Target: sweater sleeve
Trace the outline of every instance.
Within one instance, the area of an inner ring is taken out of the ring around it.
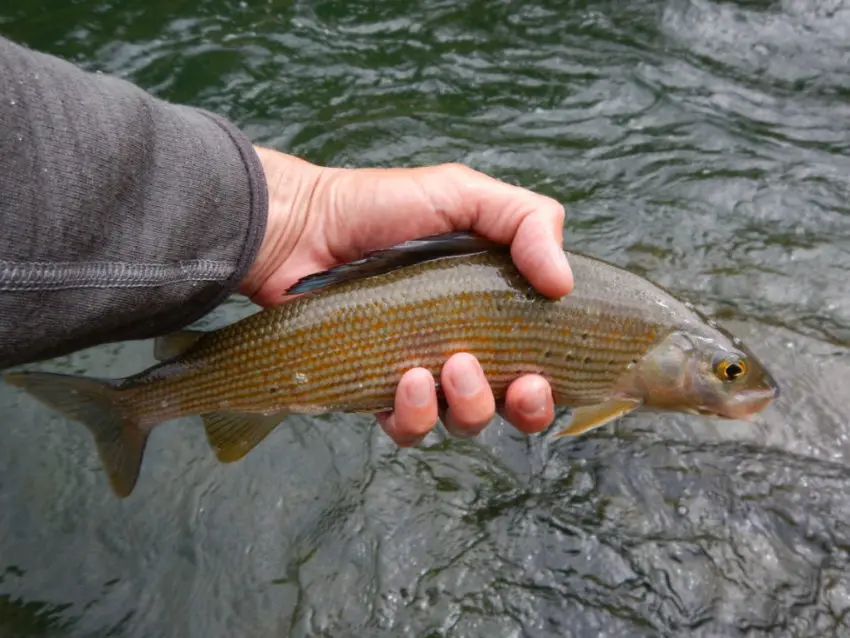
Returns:
[[[58,58],[35,52],[0,38],[0,368],[50,358],[105,342],[147,338],[182,328],[209,312],[237,289],[258,252],[264,235],[268,205],[265,177],[251,142],[230,123],[211,113],[159,100],[121,79],[84,71]]]

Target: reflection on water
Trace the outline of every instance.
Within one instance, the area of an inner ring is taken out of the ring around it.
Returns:
[[[556,197],[568,207],[567,244],[644,273],[720,319],[752,346],[782,384],[783,396],[756,424],[722,423],[687,417],[638,415],[573,442],[523,437],[499,423],[475,441],[455,441],[434,433],[419,450],[396,450],[365,416],[295,417],[238,465],[218,466],[195,419],[172,422],[153,435],[138,489],[120,503],[109,491],[87,433],[3,385],[0,395],[0,632],[5,635],[130,636],[658,636],[827,636],[850,631],[848,417],[850,358],[850,3],[840,1],[476,2],[363,3],[202,0],[194,3],[8,0],[0,10],[0,33],[126,78],[166,98],[201,105],[234,119],[258,141],[329,165],[382,166],[458,161]],[[153,362],[149,342],[102,347],[58,360],[53,368],[114,376],[135,372]],[[204,322],[219,326],[253,310],[235,299]]]

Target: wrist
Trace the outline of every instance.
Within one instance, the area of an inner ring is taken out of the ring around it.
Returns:
[[[267,280],[289,256],[302,235],[307,224],[317,188],[326,169],[297,157],[262,147],[254,147],[264,172],[268,194],[268,206],[265,232],[260,248],[254,261],[238,289],[241,294],[253,298]]]

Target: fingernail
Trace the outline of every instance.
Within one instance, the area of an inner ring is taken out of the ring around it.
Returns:
[[[411,406],[417,408],[424,407],[432,399],[432,390],[431,385],[426,378],[423,377],[408,385],[406,393],[406,396]]]
[[[556,261],[561,267],[565,269],[569,269],[569,264],[565,251],[560,247],[556,246],[552,249],[555,254]]]
[[[452,383],[455,389],[461,396],[470,397],[478,393],[481,387],[481,380],[479,375],[473,370],[464,371],[460,370],[453,372]]]
[[[550,252],[551,253],[550,262],[554,268],[563,276],[572,276],[571,268],[565,252],[556,245],[551,247]]]
[[[549,398],[549,394],[546,388],[542,386],[538,386],[526,392],[519,402],[519,410],[525,416],[535,416],[545,410]]]

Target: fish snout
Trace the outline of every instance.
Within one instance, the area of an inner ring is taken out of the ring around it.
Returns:
[[[728,418],[742,420],[750,420],[755,416],[761,413],[772,403],[777,399],[780,393],[779,387],[776,383],[772,382],[761,388],[746,391],[741,393],[737,396],[735,401],[724,410],[725,414]]]

